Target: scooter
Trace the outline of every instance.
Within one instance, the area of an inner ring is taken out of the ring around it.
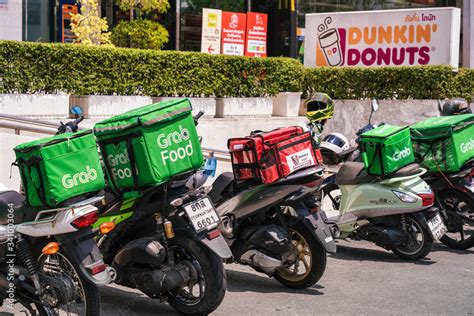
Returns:
[[[373,242],[379,246],[392,251],[401,258],[411,260],[417,260],[425,257],[431,250],[433,241],[438,240],[445,234],[446,228],[439,213],[439,208],[433,207],[434,201],[434,194],[428,184],[420,178],[427,171],[416,164],[411,164],[402,168],[391,175],[380,177],[369,175],[361,162],[345,162],[340,168],[337,174],[327,177],[320,192],[320,197],[323,203],[323,209],[329,205],[339,214],[327,217],[327,224],[331,226],[334,237],[339,238],[350,238],[354,240],[365,240]],[[378,109],[378,102],[373,99],[371,115]],[[372,127],[369,118],[369,124],[360,131]]]
[[[215,181],[209,195],[212,201],[216,206],[217,212],[221,219],[220,229],[231,249],[233,257],[225,262],[232,262],[250,266],[255,270],[274,278],[286,287],[298,289],[310,287],[319,281],[325,271],[327,258],[327,252],[334,253],[336,249],[335,243],[320,211],[319,205],[314,198],[314,193],[319,187],[323,180],[321,167],[311,167],[293,173],[287,177],[266,185],[254,180],[236,181],[232,172],[223,172]]]
[[[115,271],[104,263],[102,256],[94,240],[99,231],[106,232],[113,230],[113,223],[105,222],[96,229],[90,227],[98,220],[98,209],[92,205],[100,201],[103,197],[88,199],[83,198],[78,202],[64,202],[56,209],[39,209],[27,206],[24,195],[9,189],[0,191],[0,304],[3,310],[13,309],[15,303],[21,303],[33,316],[37,312],[41,315],[54,315],[61,313],[84,315],[100,315],[100,301],[97,286],[107,285],[113,281]],[[58,132],[64,132],[83,118],[79,118],[62,126]]]

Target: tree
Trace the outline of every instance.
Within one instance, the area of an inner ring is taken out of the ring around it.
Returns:
[[[110,38],[110,33],[108,32],[108,26],[106,18],[100,18],[99,13],[97,0],[77,0],[81,5],[81,13],[77,14],[71,14],[71,27],[72,31],[77,37],[73,42],[85,45],[112,45]]]
[[[162,49],[164,45],[168,42],[169,34],[167,30],[158,22],[143,18],[146,17],[152,17],[157,14],[164,14],[170,7],[168,0],[115,0],[121,10],[130,12],[130,21],[122,21],[113,29],[112,40],[115,45],[122,47],[149,49]],[[134,19],[136,14],[138,18]]]

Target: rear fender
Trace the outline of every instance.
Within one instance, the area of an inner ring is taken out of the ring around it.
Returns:
[[[207,233],[202,232],[198,234],[195,233],[192,228],[183,227],[183,226],[179,227],[175,227],[173,220],[173,223],[175,234],[179,234],[184,235],[189,238],[193,239],[203,244],[213,252],[220,257],[224,259],[230,258],[232,257],[232,253],[224,237],[220,234],[216,237],[209,239]]]

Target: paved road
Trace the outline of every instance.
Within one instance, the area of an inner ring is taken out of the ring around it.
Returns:
[[[326,272],[318,285],[306,290],[297,291],[285,289],[275,281],[255,272],[250,268],[234,265],[227,265],[228,290],[224,301],[214,314],[226,316],[239,315],[342,315],[368,314],[372,315],[397,314],[419,315],[423,314],[440,315],[474,315],[474,251],[455,251],[437,243],[427,259],[416,263],[403,261],[392,254],[384,250],[365,242],[343,242],[338,243],[338,253],[330,256]],[[147,298],[141,294],[119,286],[114,286],[102,289],[103,315],[112,316],[127,315],[177,315],[169,306]]]

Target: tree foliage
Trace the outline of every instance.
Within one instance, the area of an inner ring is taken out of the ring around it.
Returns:
[[[108,26],[106,18],[101,18],[99,15],[98,4],[98,0],[77,0],[81,5],[81,13],[75,14],[71,14],[71,27],[72,31],[77,37],[73,42],[84,45],[112,45],[110,39],[110,33],[108,32]]]
[[[170,7],[168,0],[115,0],[120,9],[126,11],[136,8],[140,9],[144,12],[156,11],[161,14],[166,12]]]
[[[122,21],[114,28],[112,36],[112,41],[116,46],[133,48],[148,49],[154,49],[158,50],[163,48],[164,45],[168,42],[169,34],[167,30],[159,23],[154,21],[138,19],[131,21]]]

